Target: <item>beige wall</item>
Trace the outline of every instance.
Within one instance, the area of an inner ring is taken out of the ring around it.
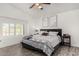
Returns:
[[[12,7],[7,4],[0,4],[0,25],[3,23],[20,23],[24,24],[25,28],[24,26],[24,32],[26,36],[28,34],[27,29],[27,21],[23,21],[25,20],[25,17],[23,13]],[[22,41],[22,37],[24,36],[5,36],[7,37],[0,36],[0,48],[12,45],[20,43]],[[1,30],[1,26],[0,28]]]
[[[65,12],[58,14],[58,27],[62,28],[63,32],[63,33],[67,33],[71,35],[71,45],[74,46],[79,47],[79,9],[77,10],[76,10]]]

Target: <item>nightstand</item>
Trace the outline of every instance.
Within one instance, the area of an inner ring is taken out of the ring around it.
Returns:
[[[63,34],[63,43],[62,41],[63,45],[69,46],[70,48],[71,44],[71,36],[68,34]]]

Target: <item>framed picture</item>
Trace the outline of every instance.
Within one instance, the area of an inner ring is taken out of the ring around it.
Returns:
[[[57,27],[57,16],[52,16],[54,17],[50,17],[49,20],[49,27]]]
[[[44,18],[43,20],[42,18],[42,26],[44,27],[48,27],[48,18]]]
[[[42,18],[42,23],[43,27],[47,27],[45,28],[50,27],[48,28],[53,27],[57,27],[57,16],[53,16],[51,17],[47,17],[43,19]]]

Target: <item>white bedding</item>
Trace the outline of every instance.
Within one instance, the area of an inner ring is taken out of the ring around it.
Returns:
[[[60,41],[61,43],[61,41],[60,37],[56,35],[48,36],[38,35],[34,35],[32,39],[30,39],[36,41],[46,43],[51,47],[55,47]]]
[[[52,55],[50,54],[54,51],[54,47],[61,42],[60,36],[59,38],[57,35],[44,36],[42,35],[33,35],[33,37],[32,38],[28,40],[25,38],[24,38],[22,42],[32,46],[36,48],[38,48],[42,50],[44,50],[42,51],[48,55]]]

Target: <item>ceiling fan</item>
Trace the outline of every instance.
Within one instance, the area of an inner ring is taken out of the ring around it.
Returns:
[[[43,10],[43,5],[50,5],[52,3],[36,3],[32,4],[33,5],[29,8],[38,8],[42,10]]]

